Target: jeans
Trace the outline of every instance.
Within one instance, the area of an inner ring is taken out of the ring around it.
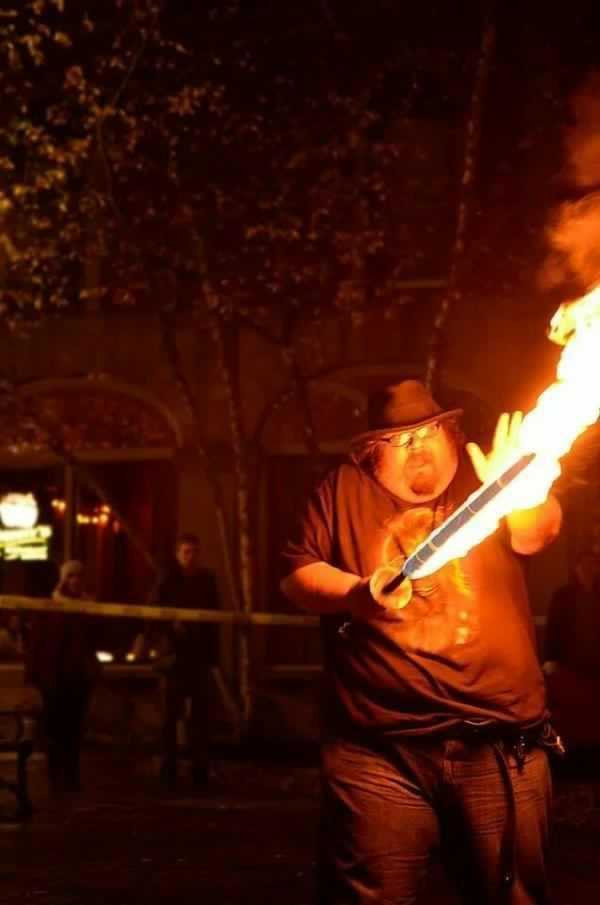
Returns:
[[[510,804],[507,777],[503,777],[493,745],[484,741],[404,739],[375,746],[338,739],[326,742],[322,754],[323,792],[319,876],[319,905],[408,905],[417,901],[417,890],[433,853],[437,852],[461,899],[467,905],[546,905],[548,901],[545,866],[551,782],[547,753],[539,747],[530,748],[520,766],[512,756],[506,756],[514,796],[516,823],[512,883],[504,883],[501,852]]]
[[[50,689],[42,689],[43,707],[43,723],[46,736],[48,773],[52,792],[77,791],[80,785],[80,758],[84,719],[88,708],[91,690],[91,686],[82,681],[64,681]]]
[[[192,678],[175,674],[166,675],[161,678],[160,689],[162,717],[162,750],[163,768],[175,773],[178,753],[177,722],[185,716],[185,705],[187,697],[191,699],[191,711],[187,727],[189,753],[192,763],[192,770],[204,770],[208,769],[209,753],[209,726],[212,688],[210,674],[200,670],[197,675]]]

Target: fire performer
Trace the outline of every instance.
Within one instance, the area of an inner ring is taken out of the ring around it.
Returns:
[[[394,595],[379,591],[423,540],[464,502],[480,481],[489,480],[519,445],[521,415],[501,415],[488,456],[475,444],[464,445],[459,425],[460,410],[443,410],[420,382],[409,380],[389,387],[369,400],[368,431],[354,440],[352,457],[325,478],[308,503],[299,531],[285,549],[286,574],[281,589],[297,606],[321,615],[325,670],[325,736],[322,749],[323,805],[319,880],[321,905],[383,902],[412,903],[431,854],[437,848],[465,903],[547,903],[545,857],[550,787],[547,748],[556,742],[547,717],[543,679],[536,652],[532,620],[517,554],[534,554],[556,538],[561,524],[561,507],[549,491],[557,472],[552,468],[540,469],[520,494],[521,509],[511,512],[489,536],[430,575],[402,583]]]

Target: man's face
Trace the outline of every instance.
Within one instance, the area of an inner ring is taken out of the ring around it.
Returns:
[[[389,490],[405,502],[420,503],[432,500],[444,492],[456,474],[458,463],[458,455],[455,442],[442,423],[435,422],[413,431],[391,434],[380,442],[380,455],[376,469],[376,477]]]
[[[80,572],[74,572],[69,574],[65,580],[64,585],[67,593],[73,596],[79,596],[82,592],[82,576]]]
[[[198,567],[199,561],[199,549],[197,544],[187,542],[179,544],[176,550],[176,558],[183,571],[189,572],[194,570]]]

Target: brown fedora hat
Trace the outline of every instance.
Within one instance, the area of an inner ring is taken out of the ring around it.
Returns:
[[[445,410],[435,401],[427,388],[418,380],[406,380],[389,386],[369,397],[367,413],[369,430],[355,437],[352,442],[354,445],[396,432],[416,429],[429,423],[459,417],[464,411],[460,409]]]

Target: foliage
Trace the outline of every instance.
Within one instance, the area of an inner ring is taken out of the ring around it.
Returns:
[[[0,311],[14,324],[87,302],[160,308],[211,307],[227,319],[251,317],[255,323],[294,320],[299,313],[331,306],[350,311],[375,302],[388,306],[399,301],[402,279],[437,274],[451,235],[439,225],[452,222],[452,130],[466,103],[473,57],[471,48],[415,45],[408,14],[385,2],[355,4],[351,14],[325,4],[288,9],[266,3],[159,4],[157,0],[110,0],[65,8],[61,0],[29,0],[0,14],[1,89],[6,100],[0,122]]]

